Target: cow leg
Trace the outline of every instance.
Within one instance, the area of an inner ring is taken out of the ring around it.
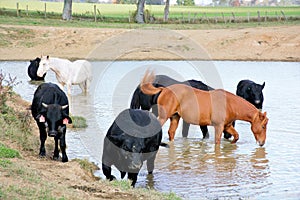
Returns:
[[[224,130],[224,126],[222,125],[216,125],[215,127],[214,125],[215,131],[215,144],[220,144],[220,142],[223,130]]]
[[[147,166],[148,174],[152,174],[154,169],[154,163],[156,155],[156,152],[151,152],[155,155],[149,156],[151,157],[147,159]]]
[[[239,136],[238,132],[234,129],[233,125],[229,125],[231,126],[227,126],[225,129],[225,131],[234,137],[234,138],[231,143],[236,143],[238,141],[239,137]]]
[[[65,138],[66,128],[64,125],[63,130],[63,132],[60,139],[60,147],[62,154],[62,162],[68,162],[68,158],[66,152],[66,145]]]
[[[121,171],[120,170],[121,178],[122,179],[125,177],[126,173],[127,172]]]
[[[79,84],[80,89],[81,87],[82,93],[85,93],[86,95],[85,82],[83,82]]]
[[[183,120],[182,136],[183,137],[187,137],[188,136],[188,132],[189,130],[190,124],[189,124]]]
[[[58,160],[59,158],[58,142],[58,137],[56,137],[54,138],[55,142],[55,146],[53,158],[54,160]]]
[[[138,173],[128,173],[128,179],[132,181],[132,182],[131,186],[134,187],[135,187],[135,185],[137,181],[137,179]]]
[[[102,169],[103,173],[106,177],[107,179],[111,181],[115,179],[117,179],[112,175],[111,174],[111,167],[106,165],[103,163],[102,164]]]
[[[203,138],[209,138],[209,135],[207,126],[200,126],[201,132],[202,130]]]
[[[170,118],[171,122],[170,125],[168,132],[169,136],[169,140],[172,141],[174,140],[176,130],[178,126],[178,124],[180,117],[180,116],[176,114],[171,117]]]
[[[38,125],[40,133],[40,150],[39,155],[42,157],[46,156],[45,142],[47,138],[46,128],[44,124],[45,123],[38,123]]]

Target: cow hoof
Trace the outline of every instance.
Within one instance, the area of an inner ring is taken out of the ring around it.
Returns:
[[[59,160],[59,156],[53,156],[53,160]]]
[[[68,162],[68,158],[64,158],[63,160],[62,158],[62,162]]]
[[[41,152],[40,154],[39,152],[39,157],[41,158],[46,157],[46,153],[45,152]]]

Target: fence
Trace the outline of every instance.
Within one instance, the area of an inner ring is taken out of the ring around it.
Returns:
[[[280,21],[295,20],[299,20],[299,17],[287,17],[283,10],[279,10],[271,14],[268,11],[262,12],[258,10],[256,16],[249,12],[245,13],[244,12],[244,16],[236,16],[236,13],[232,12],[228,13],[223,12],[217,13],[208,13],[204,12],[190,13],[192,12],[185,13],[181,13],[181,17],[175,17],[171,15],[169,17],[168,23],[230,23],[234,23],[257,22]],[[114,21],[113,17],[102,16],[100,11],[94,3],[93,8],[93,13],[85,14],[73,14],[73,18],[76,18],[92,20],[95,22],[108,21],[112,22]],[[43,12],[39,11],[30,11],[27,4],[25,10],[20,9],[18,2],[16,5],[16,17],[30,16],[30,13],[34,12],[38,12],[39,16],[43,16],[45,19],[50,18],[50,14],[47,10],[47,3],[44,3]],[[154,15],[147,14],[145,17],[145,21],[148,23],[165,23],[163,17],[159,18],[152,16]],[[121,19],[115,20],[121,22],[134,22],[134,12],[129,11],[128,16]],[[56,13],[55,14],[51,13],[51,17],[56,16],[56,18],[60,18],[60,14]]]

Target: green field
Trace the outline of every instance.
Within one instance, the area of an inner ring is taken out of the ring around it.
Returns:
[[[44,25],[67,26],[90,27],[112,27],[133,28],[137,25],[134,22],[134,14],[136,10],[136,5],[120,4],[102,4],[80,3],[73,3],[72,8],[72,15],[73,19],[70,23],[61,22],[61,18],[63,7],[63,2],[46,2],[35,0],[0,0],[0,23],[5,24]],[[218,26],[222,28],[236,26],[255,26],[259,22],[265,22],[263,26],[274,26],[277,22],[280,26],[283,22],[287,25],[292,24],[299,24],[300,20],[300,7],[222,7],[183,6],[170,6],[169,22],[163,22],[164,10],[164,5],[145,5],[147,16],[146,22],[152,25],[158,26],[162,26],[173,29],[184,29],[188,28],[197,29],[205,24],[211,26]],[[97,23],[95,23],[94,6],[96,6],[96,19]],[[15,11],[18,3],[20,12]],[[258,18],[258,11],[260,14],[260,18]],[[46,14],[45,11],[45,3],[46,5]]]
[[[291,17],[300,17],[300,7],[257,7],[212,7],[190,6],[170,6],[170,18],[181,18],[182,15],[186,16],[190,14],[192,16],[196,15],[200,16],[202,14],[206,13],[206,15],[211,17],[220,15],[222,12],[225,16],[232,15],[232,11],[236,16],[248,16],[248,12],[252,16],[257,16],[257,11],[260,11],[262,15],[265,15],[266,11],[268,16],[274,16],[284,10],[285,15]],[[102,4],[80,3],[73,3],[72,9],[73,15],[93,15],[94,9],[94,5],[96,5],[98,15],[100,11],[100,14],[105,17],[128,18],[129,13],[133,13],[136,9],[136,5],[120,4]],[[28,6],[28,10],[33,11],[37,11],[44,12],[45,8],[45,3],[47,4],[47,12],[51,13],[61,13],[63,9],[63,2],[44,2],[35,0],[0,0],[0,8],[12,9],[16,9],[17,2],[19,2],[19,9],[26,11],[26,6]],[[146,9],[150,11],[151,15],[158,18],[162,18],[164,13],[164,5],[146,5]]]

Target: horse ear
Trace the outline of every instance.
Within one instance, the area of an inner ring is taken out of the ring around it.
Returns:
[[[265,86],[265,82],[263,82],[262,86],[262,90]]]

